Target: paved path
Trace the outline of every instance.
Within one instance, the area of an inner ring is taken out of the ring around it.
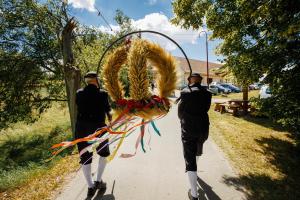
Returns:
[[[182,155],[182,148],[180,138],[180,126],[177,117],[177,109],[175,106],[166,117],[157,122],[162,134],[162,138],[152,133],[151,146],[152,150],[147,149],[147,153],[145,154],[139,150],[135,157],[126,159],[116,157],[107,167],[104,175],[104,179],[107,183],[107,189],[105,194],[98,194],[92,199],[115,200],[187,200],[188,181],[184,169],[184,161]],[[204,146],[204,155],[198,160],[198,169],[199,183],[203,189],[201,192],[201,199],[206,200],[236,200],[245,199],[242,193],[227,185],[223,181],[223,177],[227,176],[231,177],[235,176],[230,166],[216,145],[209,139]],[[57,198],[57,200],[84,200],[87,192],[87,186],[81,171],[72,175],[71,181],[67,184],[62,192]],[[118,153],[132,153],[134,150],[134,145],[137,134],[130,136],[124,143]],[[94,155],[94,162],[98,158]],[[96,170],[95,164],[92,171]]]

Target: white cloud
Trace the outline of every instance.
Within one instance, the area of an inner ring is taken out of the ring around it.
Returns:
[[[114,33],[120,30],[120,26],[116,25],[114,25],[110,24],[110,27],[111,27],[113,31],[111,31],[111,30],[109,27],[101,25],[102,26],[100,26],[96,28],[102,32],[108,33],[111,34],[116,34]]]
[[[94,12],[96,11],[95,6],[95,0],[68,0],[68,2],[70,5],[71,3],[74,8],[78,8],[87,9],[89,11]]]
[[[170,23],[168,17],[161,13],[152,13],[145,16],[144,18],[136,20],[131,20],[132,24],[136,29],[145,30],[151,30],[163,33],[175,40],[179,45],[186,44],[195,44],[199,36],[199,32],[191,29],[186,30],[174,25]],[[142,33],[142,37],[150,40],[159,44],[164,48],[170,51],[177,49],[177,46],[172,42],[166,38],[161,36],[149,33]],[[103,26],[98,27],[99,30],[112,34],[116,31],[120,30],[120,26],[111,25],[114,31],[114,32],[110,31],[109,27]]]
[[[199,31],[197,31],[190,29],[189,30],[183,29],[170,23],[169,19],[164,14],[158,13],[152,13],[147,15],[143,18],[138,20],[132,20],[132,24],[138,29],[145,30],[152,30],[160,32],[165,34],[173,39],[180,44],[184,44],[189,43],[195,44],[197,39],[199,35]],[[169,51],[174,50],[177,48],[175,44],[165,38],[164,38],[160,36],[151,34],[145,34],[147,33],[143,34],[143,38],[146,38],[154,41],[158,43]]]
[[[157,0],[148,0],[148,3],[151,5],[153,5],[157,3]]]

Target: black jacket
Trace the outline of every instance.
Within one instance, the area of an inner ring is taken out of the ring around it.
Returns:
[[[182,133],[193,136],[201,136],[208,137],[209,123],[208,111],[211,104],[211,100],[212,96],[210,92],[199,84],[198,83],[191,86],[184,88],[181,92],[180,101],[178,107],[178,116],[181,123]]]
[[[80,89],[78,90],[76,96],[76,101],[78,113],[77,114],[77,122],[81,122],[100,123],[105,123],[105,120],[106,114],[110,112],[111,108],[108,99],[108,95],[106,91],[101,90],[94,85],[90,84],[85,87],[86,88]]]

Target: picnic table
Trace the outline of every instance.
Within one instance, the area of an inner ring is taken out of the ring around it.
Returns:
[[[215,109],[214,110],[218,112],[223,113],[225,110],[225,108],[223,104],[227,103],[227,101],[216,101],[215,104]]]
[[[249,108],[250,108],[249,102],[248,100],[236,99],[232,99],[228,101],[230,104],[239,105],[240,108],[243,109],[245,115],[247,113]]]
[[[247,100],[236,99],[235,99],[228,100],[228,103],[231,104],[240,105],[238,106],[243,107],[246,103],[248,106],[249,101]]]
[[[248,109],[248,101],[237,99],[230,99],[232,100],[222,101],[215,102],[215,106],[214,110],[219,112],[222,113],[226,112],[226,108],[232,110],[232,112],[233,116],[237,116],[238,111],[241,109],[243,109],[246,104]]]

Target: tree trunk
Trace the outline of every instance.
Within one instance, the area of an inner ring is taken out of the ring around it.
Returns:
[[[248,110],[248,85],[243,85],[242,92],[243,90],[243,102],[244,100],[243,105],[243,110],[244,114],[247,114]]]
[[[79,69],[74,66],[74,58],[72,48],[72,33],[74,29],[76,26],[76,24],[73,18],[67,22],[62,32],[62,49],[63,53],[64,71],[64,76],[65,80],[68,103],[70,118],[73,136],[75,133],[75,128],[77,112],[77,109],[75,100],[76,96],[76,92],[80,87],[80,80],[81,74]]]

